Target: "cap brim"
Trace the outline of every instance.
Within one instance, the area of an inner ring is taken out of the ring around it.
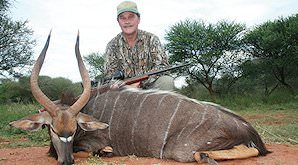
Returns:
[[[140,14],[139,13],[137,10],[131,9],[121,9],[123,10],[119,10],[117,13],[117,15],[121,14],[125,12],[132,12],[136,14]]]

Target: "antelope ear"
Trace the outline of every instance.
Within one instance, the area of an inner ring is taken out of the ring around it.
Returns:
[[[104,129],[108,127],[108,124],[104,123],[103,123],[99,121],[93,117],[89,115],[83,113],[79,113],[76,118],[77,121],[79,125],[83,130],[88,131],[92,131],[100,129]]]
[[[17,128],[24,130],[31,131],[35,131],[39,129],[43,124],[47,124],[51,123],[52,120],[50,116],[47,112],[43,112],[41,113],[35,114],[28,116],[16,121],[9,123],[9,125],[14,127]]]

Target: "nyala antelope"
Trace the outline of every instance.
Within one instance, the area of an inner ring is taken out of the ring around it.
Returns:
[[[44,125],[48,125],[51,142],[50,155],[55,155],[58,160],[59,164],[74,164],[73,152],[82,151],[96,153],[112,152],[112,154],[121,156],[133,154],[137,156],[148,157],[153,157],[163,159],[173,159],[180,162],[205,161],[209,162],[214,159],[232,159],[245,158],[260,155],[264,156],[269,153],[256,130],[244,119],[225,108],[213,103],[194,100],[173,92],[154,90],[143,90],[126,86],[122,86],[117,89],[109,89],[109,84],[92,89],[88,73],[83,63],[79,48],[79,34],[75,46],[75,51],[82,80],[84,89],[81,95],[73,101],[64,101],[65,99],[55,101],[51,101],[40,89],[38,83],[38,76],[44,60],[50,39],[50,34],[46,43],[32,70],[31,81],[31,86],[32,92],[36,100],[45,108],[44,112],[32,115],[10,123],[13,126],[25,130],[36,130],[40,128]]]

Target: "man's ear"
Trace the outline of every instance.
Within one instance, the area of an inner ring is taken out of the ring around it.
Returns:
[[[28,116],[16,121],[9,123],[9,125],[14,127],[17,128],[24,130],[31,131],[35,131],[39,129],[44,124],[50,124],[52,122],[52,118],[51,117],[48,113],[49,112],[43,112],[41,113],[35,114]]]
[[[83,113],[79,113],[76,118],[77,121],[79,125],[83,130],[88,131],[92,131],[100,129],[104,129],[108,127],[108,124],[104,123],[101,122],[89,115]]]

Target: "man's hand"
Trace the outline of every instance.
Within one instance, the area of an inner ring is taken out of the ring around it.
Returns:
[[[120,80],[115,80],[117,81],[112,81],[110,82],[111,86],[110,84],[110,89],[117,89],[123,87],[125,85],[126,85],[124,81]]]
[[[138,82],[136,83],[128,85],[135,88],[140,88],[140,82]]]
[[[110,88],[111,89],[117,89],[122,87],[127,84],[125,82],[125,81],[120,80],[116,80],[116,81],[109,82],[111,83]],[[136,88],[140,88],[140,82],[136,82],[136,83],[131,84],[128,86]]]

